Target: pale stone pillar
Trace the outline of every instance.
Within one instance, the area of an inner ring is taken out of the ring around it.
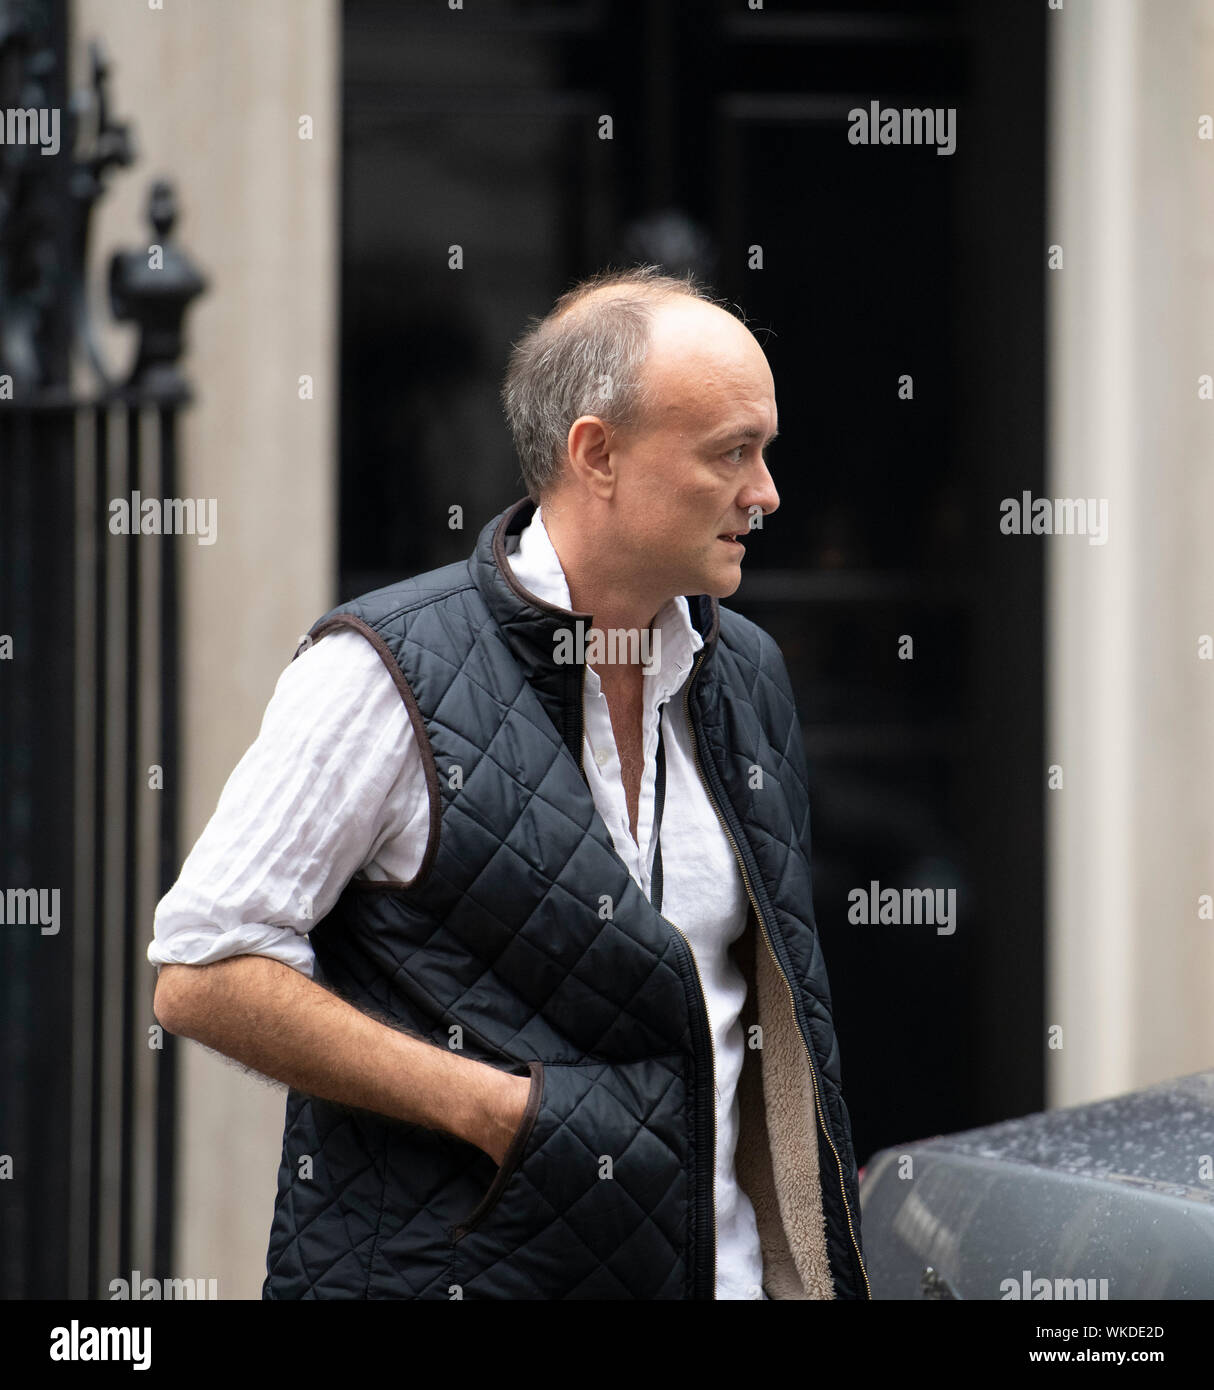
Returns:
[[[182,767],[165,771],[182,786],[182,857],[209,818],[227,775],[255,736],[275,682],[306,627],[334,601],[336,526],[336,435],[340,73],[340,6],[333,0],[169,0],[160,8],[134,0],[73,0],[74,71],[82,77],[85,40],[101,36],[112,62],[111,92],[115,114],[133,123],[137,165],[113,175],[95,224],[95,293],[112,250],[147,244],[146,199],[150,180],[164,174],[176,185],[181,213],[176,236],[211,282],[188,316],[184,371],[198,393],[180,431],[181,494],[218,500],[218,541],[209,547],[181,543],[182,625]],[[217,1278],[219,1297],[259,1297],[272,1210],[286,1096],[191,1043],[183,1043],[175,1277]],[[299,399],[298,377],[313,378],[314,399]],[[129,339],[114,332],[107,346],[129,352]],[[303,116],[312,118],[312,139],[299,138]]]
[[[1214,141],[1199,139],[1199,118],[1214,115],[1214,3],[1210,0],[1069,0],[1051,14],[1051,184],[1047,242],[1063,247],[1064,268],[1050,272],[1050,496],[1108,498],[1110,535],[1102,547],[1066,535],[1042,538],[1047,558],[1049,653],[1047,763],[1062,766],[1065,786],[1048,793],[1048,1023],[1062,1025],[1064,1046],[1047,1054],[1049,1103],[1070,1104],[1214,1066],[1214,922],[1199,919],[1199,895],[1214,893],[1214,661],[1199,660],[1199,637],[1214,631],[1214,401],[1199,399],[1199,377],[1214,370]]]

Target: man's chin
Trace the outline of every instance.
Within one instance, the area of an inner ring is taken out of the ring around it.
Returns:
[[[740,586],[742,575],[740,562],[723,573],[719,570],[700,592],[704,593],[719,600],[732,596]]]

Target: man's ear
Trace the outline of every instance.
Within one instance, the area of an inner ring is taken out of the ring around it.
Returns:
[[[612,457],[613,444],[617,437],[617,432],[598,416],[586,415],[580,417],[571,425],[567,439],[568,465],[571,473],[585,486],[596,492],[612,489],[616,481],[617,466]]]

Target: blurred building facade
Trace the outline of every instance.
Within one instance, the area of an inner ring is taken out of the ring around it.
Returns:
[[[180,858],[211,816],[226,777],[253,738],[278,675],[313,618],[332,604],[336,553],[340,95],[340,9],[335,0],[220,0],[152,8],[81,0],[72,6],[73,57],[80,62],[87,38],[102,36],[111,55],[113,100],[134,129],[139,167],[173,173],[183,208],[181,233],[212,282],[191,316],[186,364],[197,398],[182,419],[182,494],[218,500],[217,538],[211,546],[181,545],[181,765],[167,774],[180,791]],[[194,1043],[178,1043],[177,1223],[172,1275],[216,1279],[221,1298],[258,1298],[273,1205],[285,1094]],[[138,188],[116,180],[96,217],[94,285],[103,289],[105,254],[142,236]],[[149,1024],[156,971],[137,959],[141,1003]],[[151,933],[150,911],[139,926],[144,948]],[[146,1250],[136,1250],[136,1268],[151,1270]]]

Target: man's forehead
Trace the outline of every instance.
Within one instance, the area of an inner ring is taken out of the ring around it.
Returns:
[[[650,399],[645,419],[647,427],[670,431],[707,442],[733,445],[757,440],[766,445],[778,433],[773,396],[738,395],[709,390],[682,390],[676,389],[658,389]]]

